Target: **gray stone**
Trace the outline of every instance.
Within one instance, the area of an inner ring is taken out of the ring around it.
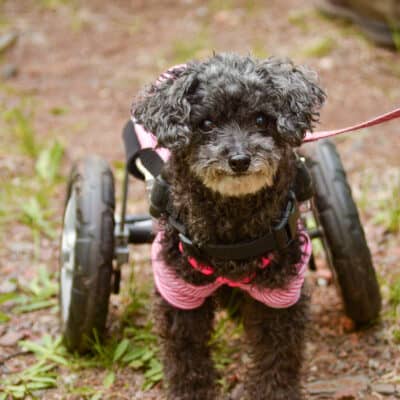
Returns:
[[[4,52],[13,46],[16,42],[18,38],[18,33],[16,32],[10,32],[0,35],[0,53],[2,53]]]
[[[350,395],[361,392],[367,389],[369,384],[369,380],[367,376],[361,375],[355,375],[353,376],[349,376],[337,379],[322,380],[307,384],[307,388],[309,395],[319,395],[332,396],[329,398],[336,398],[335,393],[339,396]]]
[[[14,64],[8,63],[4,65],[1,70],[1,77],[3,80],[7,80],[17,76],[18,74],[18,69],[16,65]]]
[[[399,393],[397,386],[393,384],[387,383],[377,383],[372,385],[371,386],[371,390],[380,394],[387,395],[392,395],[398,393]]]
[[[244,395],[244,386],[243,384],[239,384],[238,383],[232,391],[232,392],[230,396],[230,400],[242,400]]]
[[[17,284],[14,282],[10,280],[7,280],[0,283],[0,293],[4,294],[7,293],[11,293],[17,290]]]
[[[11,347],[15,346],[18,342],[20,340],[25,337],[25,333],[18,331],[10,330],[2,336],[0,338],[0,346],[5,347]]]
[[[374,359],[369,359],[368,364],[369,368],[372,369],[376,370],[378,369],[380,365],[378,361]]]

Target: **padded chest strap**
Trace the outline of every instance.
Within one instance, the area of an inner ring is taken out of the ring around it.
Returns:
[[[197,259],[212,258],[222,260],[243,260],[251,258],[256,258],[277,250],[286,248],[296,236],[298,219],[300,215],[295,195],[293,191],[289,191],[288,201],[283,211],[280,219],[272,226],[270,231],[264,235],[251,241],[240,242],[232,244],[216,244],[208,243],[201,246],[194,244],[190,238],[184,225],[180,221],[178,216],[170,203],[169,184],[159,175],[154,183],[150,201],[150,212],[153,217],[158,218],[162,215],[166,215],[170,224],[179,232],[179,237],[185,254]]]

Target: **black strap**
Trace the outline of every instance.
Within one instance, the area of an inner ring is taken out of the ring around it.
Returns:
[[[225,245],[223,244],[206,244],[200,247],[196,246],[185,234],[178,229],[180,238],[185,254],[198,258],[210,257],[222,260],[241,260],[258,257],[265,255],[272,251],[286,248],[292,241],[295,237],[297,232],[297,224],[299,216],[299,212],[294,193],[290,191],[289,199],[282,217],[276,225],[272,227],[272,230],[263,236],[252,241]],[[176,224],[172,225],[177,228]]]
[[[133,123],[130,119],[126,124],[123,130],[123,137],[125,148],[127,169],[132,175],[141,180],[144,180],[145,178],[136,165],[137,158],[139,157],[144,167],[155,177],[159,175],[162,169],[164,162],[154,149],[149,148],[141,149]]]

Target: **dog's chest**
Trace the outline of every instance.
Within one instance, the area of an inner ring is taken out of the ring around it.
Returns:
[[[184,212],[182,213],[185,225],[187,228],[192,239],[200,243],[212,242],[215,243],[232,243],[254,239],[268,232],[272,223],[273,219],[279,215],[279,208],[268,206],[267,199],[260,198],[256,198],[231,201],[217,201],[212,198],[195,199],[188,194],[186,199],[182,204]]]

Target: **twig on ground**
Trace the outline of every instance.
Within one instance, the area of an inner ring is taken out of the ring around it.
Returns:
[[[24,355],[27,355],[31,353],[31,351],[18,351],[0,359],[0,365],[4,365],[7,361],[16,357]]]

